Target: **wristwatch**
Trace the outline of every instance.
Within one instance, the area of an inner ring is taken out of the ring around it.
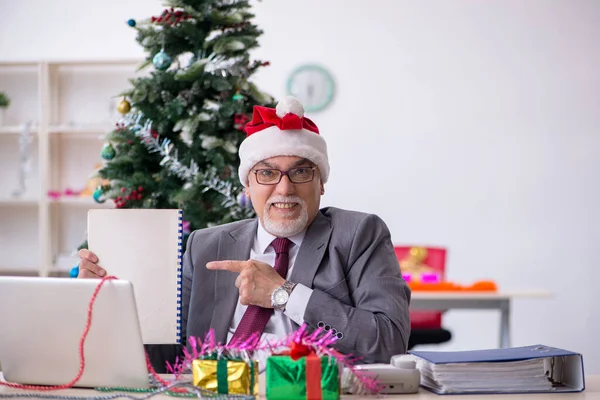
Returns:
[[[274,291],[271,295],[271,303],[272,307],[276,310],[283,310],[287,304],[291,293],[294,288],[297,284],[289,281],[285,281],[285,283]]]

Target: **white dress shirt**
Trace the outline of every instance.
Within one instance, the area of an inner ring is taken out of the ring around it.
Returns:
[[[267,323],[262,335],[261,340],[269,340],[280,339],[289,335],[294,331],[292,321],[301,326],[304,322],[303,317],[309,300],[313,290],[301,284],[297,284],[291,294],[284,311],[276,310]],[[274,266],[275,262],[276,254],[271,244],[276,238],[265,230],[259,221],[257,231],[251,251],[250,258]],[[289,262],[288,271],[286,279],[289,280],[294,266],[297,255],[305,234],[305,231],[289,238],[293,243],[289,249]],[[241,305],[239,300],[229,329],[227,342],[230,341],[248,306]],[[231,290],[238,290],[235,287]]]

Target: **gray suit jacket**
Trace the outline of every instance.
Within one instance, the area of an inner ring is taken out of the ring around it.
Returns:
[[[410,330],[409,313],[410,291],[402,277],[388,229],[382,220],[374,215],[332,208],[323,208],[308,229],[296,259],[290,280],[314,289],[305,312],[304,321],[310,327],[324,326],[337,331],[339,338],[334,346],[343,353],[361,357],[363,362],[389,362],[392,355],[406,352]],[[214,329],[217,341],[226,343],[227,335],[238,300],[238,291],[234,284],[237,274],[229,271],[212,271],[205,267],[208,262],[216,260],[248,260],[259,220],[251,219],[196,231],[190,235],[184,257],[182,291],[182,320],[185,337],[204,337],[210,328]]]

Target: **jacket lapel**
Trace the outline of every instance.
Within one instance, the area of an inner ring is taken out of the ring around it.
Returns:
[[[290,279],[292,282],[299,283],[311,288],[313,283],[314,278],[325,252],[331,235],[332,229],[329,219],[319,212],[313,222],[309,227],[304,238],[295,262]]]
[[[230,271],[215,271],[216,275],[215,284],[215,299],[211,325],[214,330],[217,342],[226,343],[227,335],[235,310],[239,296],[235,283],[238,274]],[[233,260],[244,261],[249,259],[251,249],[257,228],[257,218],[230,232],[222,232],[219,242],[217,254],[217,260]]]

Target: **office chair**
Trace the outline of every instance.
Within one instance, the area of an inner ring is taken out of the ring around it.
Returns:
[[[430,273],[436,273],[442,280],[445,278],[446,248],[410,246],[395,246],[394,249],[399,262],[403,274],[410,274],[413,279],[417,278],[419,274],[423,272]],[[409,338],[408,349],[412,349],[415,345],[430,344],[438,344],[448,342],[452,336],[450,331],[442,328],[442,312],[438,311],[410,311],[411,325],[411,333]]]

